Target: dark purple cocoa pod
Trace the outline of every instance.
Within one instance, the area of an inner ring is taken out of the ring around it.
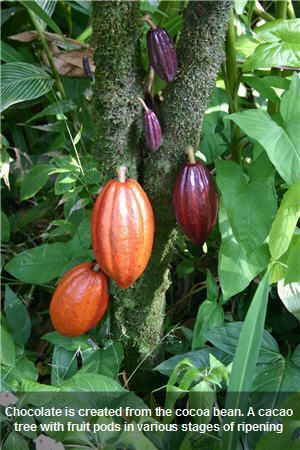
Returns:
[[[172,203],[177,222],[187,237],[200,246],[204,243],[211,232],[216,223],[218,211],[218,194],[212,176],[206,167],[199,161],[195,161],[193,157],[193,162],[186,162],[181,168],[174,186],[172,194]]]
[[[94,81],[92,80],[94,79],[92,71],[90,67],[89,60],[88,56],[83,56],[82,61],[84,72],[87,77],[90,81]]]
[[[157,28],[149,30],[147,34],[147,45],[150,64],[160,78],[168,82],[172,82],[175,77],[177,69],[177,57],[175,48],[172,40],[166,30],[162,28],[157,27]]]
[[[152,110],[148,109],[149,110],[144,112],[144,127],[145,137],[146,143],[150,150],[155,151],[162,145],[162,136],[160,124],[158,119],[156,115]]]

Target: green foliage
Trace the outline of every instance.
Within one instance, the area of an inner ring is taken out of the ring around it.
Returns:
[[[240,335],[238,341],[233,363],[227,394],[226,407],[229,409],[240,408],[244,410],[246,403],[245,393],[249,392],[251,388],[257,362],[263,333],[268,299],[269,281],[269,271],[267,271],[257,289],[248,312]],[[223,434],[222,445],[225,448],[236,448],[238,441],[239,434],[236,430],[231,433]],[[239,417],[235,417],[235,422],[238,422]],[[228,421],[226,417],[225,424]]]
[[[212,424],[212,407],[243,408],[248,404],[254,407],[293,407],[296,417],[282,418],[285,432],[256,434],[142,431],[135,426],[142,423],[178,423],[176,417],[134,419],[135,432],[46,432],[49,443],[62,442],[65,447],[194,450],[206,448],[210,450],[252,448],[259,449],[295,448],[299,398],[294,397],[284,404],[285,395],[300,386],[300,292],[300,240],[299,231],[300,203],[300,79],[296,69],[300,60],[298,6],[293,2],[268,2],[267,12],[261,2],[234,0],[234,12],[224,48],[226,59],[218,73],[222,57],[220,41],[224,33],[229,2],[199,2],[171,1],[110,2],[36,0],[2,3],[1,92],[2,127],[0,172],[2,201],[1,222],[3,281],[6,285],[1,320],[1,390],[16,394],[17,407],[48,406],[52,395],[56,406],[72,403],[89,408],[131,406],[136,408],[177,407],[208,409],[209,415],[190,419],[193,425]],[[90,221],[94,201],[107,179],[115,177],[115,167],[127,163],[129,175],[141,181],[153,204],[156,226],[155,246],[147,273],[133,288],[121,292],[110,282],[111,305],[102,322],[84,335],[74,338],[64,337],[50,327],[49,302],[60,277],[78,263],[95,260],[91,244]],[[219,192],[218,223],[202,249],[175,230],[170,198],[171,188],[188,144],[194,144],[197,158],[203,160],[215,177]],[[149,27],[139,19],[149,12],[154,22],[167,30],[177,46],[180,70],[174,84],[168,85],[155,76],[151,96],[163,128],[164,146],[153,156],[144,147],[141,110],[136,97],[143,96],[149,63],[145,39]],[[3,450],[29,450],[38,434],[31,431],[15,432],[12,421],[2,416]],[[93,83],[81,75],[81,57],[93,51],[97,69]],[[38,33],[33,40],[9,37],[34,30]],[[88,421],[106,425],[111,422],[108,418],[89,416]],[[31,418],[26,423],[48,423],[55,418]],[[220,424],[241,418],[219,417]],[[279,6],[289,6],[288,19]],[[136,358],[141,348],[146,359]],[[157,367],[146,370],[145,361]],[[79,76],[68,76],[75,67]],[[63,64],[69,65],[62,75]]]
[[[300,23],[299,19],[289,20],[284,20],[280,19],[271,22],[259,27],[257,27],[252,31],[257,34],[261,44],[257,46],[253,54],[247,60],[243,66],[243,71],[249,71],[261,68],[266,68],[276,66],[280,66],[299,67],[300,59],[300,47],[299,43],[300,35]]]
[[[3,65],[1,72],[1,111],[3,111],[12,105],[27,100],[35,99],[49,92],[53,84],[53,81],[45,71],[37,67],[27,63],[21,62],[11,62]]]

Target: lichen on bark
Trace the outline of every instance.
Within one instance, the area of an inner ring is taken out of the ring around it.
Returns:
[[[112,284],[114,332],[124,343],[126,354],[126,369],[131,372],[140,361],[146,358],[149,364],[153,364],[157,356],[157,349],[163,333],[165,294],[170,284],[169,268],[177,234],[171,206],[171,190],[180,166],[185,158],[184,149],[188,144],[198,148],[200,142],[202,122],[223,56],[222,44],[224,40],[231,6],[231,0],[222,1],[191,1],[184,12],[183,26],[177,48],[179,67],[175,81],[167,87],[161,107],[160,118],[163,128],[164,145],[153,155],[149,153],[145,158],[140,148],[142,125],[142,111],[136,100],[138,96],[142,96],[143,87],[140,69],[139,40],[141,33],[141,16],[138,2],[112,1],[94,3],[94,20],[93,24],[95,49],[96,83],[94,106],[99,133],[94,153],[109,177],[114,176],[115,166],[126,163],[129,167],[130,176],[138,177],[142,175],[144,188],[150,199],[154,211],[155,221],[155,237],[153,251],[148,265],[144,273],[134,285],[125,291]],[[143,175],[138,171],[143,166]]]

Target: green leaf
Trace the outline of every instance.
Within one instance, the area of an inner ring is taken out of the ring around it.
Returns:
[[[300,216],[300,179],[297,183],[290,187],[288,191],[285,193],[271,228],[269,239],[269,246],[272,257],[276,260],[284,254],[288,248],[294,232],[298,220]]]
[[[209,355],[212,354],[219,360],[221,360],[225,364],[229,364],[232,359],[226,355],[221,351],[218,348],[207,347],[202,349],[174,356],[164,361],[156,367],[154,370],[158,371],[164,375],[170,376],[175,367],[183,360],[188,360],[196,368],[209,367]],[[207,334],[211,332],[208,330]]]
[[[300,282],[300,263],[299,265],[300,257],[300,236],[296,236],[299,238],[296,241],[294,245],[290,245],[288,254],[287,263],[288,268],[285,274],[284,281],[286,283]]]
[[[267,78],[269,77],[265,77],[261,78],[257,76],[250,74],[248,75],[243,76],[243,82],[244,82],[251,87],[257,91],[264,97],[271,100],[275,103],[279,101],[281,99],[280,98],[272,87],[270,87]]]
[[[10,366],[14,366],[15,364],[15,345],[10,335],[6,329],[1,325],[0,324],[1,337],[0,341],[1,353],[1,363],[4,365]]]
[[[224,312],[222,306],[215,301],[205,300],[200,306],[198,312],[194,329],[192,345],[192,350],[195,350],[203,346],[206,342],[205,331],[216,326],[222,325],[224,318]]]
[[[7,437],[3,445],[2,450],[29,450],[29,447],[26,440],[18,433],[14,431],[12,431]]]
[[[300,321],[300,284],[299,282],[287,284],[284,285],[283,281],[281,279],[277,285],[278,294],[280,298],[284,304],[287,310],[292,314]],[[299,266],[300,257],[298,260],[298,264]]]
[[[36,15],[44,22],[56,33],[63,37],[64,37],[62,32],[58,26],[50,16],[41,7],[38,3],[37,1],[31,0],[20,0],[20,3],[35,14]]]
[[[115,343],[105,348],[90,348],[82,351],[83,368],[79,371],[82,373],[96,373],[104,375],[110,377],[114,379],[118,376],[119,371],[124,355],[122,346],[120,342]]]
[[[30,100],[40,97],[48,92],[51,88],[53,84],[53,81],[45,71],[33,65],[21,62],[9,63],[3,65],[1,69],[1,113],[10,106],[23,101]]]
[[[21,185],[20,196],[22,201],[32,197],[43,188],[46,183],[48,179],[48,173],[52,170],[52,166],[45,164],[37,165],[30,170],[29,171],[24,178]]]
[[[248,0],[234,0],[234,7],[236,14],[241,15],[243,12]]]
[[[217,301],[218,297],[218,286],[214,278],[209,269],[207,269],[206,285],[207,295],[207,299],[211,301]]]
[[[46,107],[41,111],[29,119],[26,123],[31,123],[37,120],[42,118],[54,115],[61,115],[67,112],[69,112],[75,109],[76,109],[76,105],[74,101],[69,99],[65,100],[63,100],[56,102],[58,103],[51,104]]]
[[[243,66],[243,71],[249,71],[261,68],[269,68],[273,66],[280,66],[299,67],[300,61],[300,20],[298,19],[286,20],[278,19],[259,27],[257,27],[253,30],[264,43],[261,44],[255,49],[254,54],[247,59]]]
[[[2,210],[1,212],[1,238],[2,242],[6,242],[9,241],[10,237],[10,224],[8,219],[6,215]]]
[[[83,350],[91,347],[91,344],[89,342],[89,338],[87,335],[83,335],[78,337],[74,337],[72,338],[63,336],[58,333],[59,332],[53,331],[55,332],[50,332],[44,335],[43,336],[42,338],[53,344],[57,346],[60,346],[66,349],[66,350],[75,351],[79,349]]]
[[[13,47],[3,41],[1,41],[1,58],[4,62],[11,63],[23,61],[26,61],[23,55],[19,52]]]
[[[28,340],[31,332],[31,322],[29,314],[26,307],[24,305],[19,299],[15,292],[8,286],[6,286],[5,293],[5,297],[4,308],[6,316],[7,324],[16,343],[21,345],[25,344]]]
[[[56,243],[52,244],[44,244],[23,252],[17,255],[5,265],[5,269],[16,278],[26,283],[39,284],[46,283],[61,275],[65,266],[70,262],[70,256],[66,244],[60,243]]]
[[[214,328],[206,331],[206,339],[219,349],[233,356],[235,355],[239,337],[243,326],[243,322],[234,322],[230,323],[224,323],[223,326]],[[270,333],[264,330],[259,354],[257,362],[265,364],[265,363],[272,364],[280,358],[280,351],[277,343]]]
[[[234,358],[225,404],[226,409],[232,409],[239,408],[243,410],[247,403],[247,394],[251,389],[254,375],[259,353],[263,333],[268,300],[269,284],[269,270],[267,270],[257,289],[249,309],[240,334],[236,351]],[[235,431],[222,434],[222,449],[235,449],[238,443],[239,436],[240,432]],[[232,418],[224,417],[224,424],[230,422]],[[234,422],[241,420],[239,417],[235,417]]]
[[[295,146],[287,131],[284,126],[282,127],[272,120],[270,116],[264,111],[260,109],[258,110],[254,109],[232,114],[225,118],[233,121],[252,139],[258,142],[266,151],[270,160],[282,178],[290,185],[294,184],[300,177],[300,145]]]
[[[276,209],[276,194],[274,186],[274,171],[265,154],[261,154],[249,168],[249,176],[245,175],[236,163],[229,161],[216,161],[217,177],[217,182],[218,186],[221,191],[224,204],[234,236],[238,242],[248,254],[252,252],[263,244],[268,235]]]
[[[215,399],[215,394],[213,389],[209,385],[206,381],[202,381],[197,384],[192,388],[190,389],[189,396],[189,407],[197,409],[199,408],[203,410],[208,408],[211,412]],[[195,416],[194,418],[195,422],[199,424],[204,424],[202,423],[208,424],[211,419],[211,415],[207,416],[201,415],[203,416]]]
[[[106,393],[109,395],[112,393],[126,393],[126,390],[118,383],[114,380],[110,378],[103,375],[93,374],[82,374],[78,372],[69,379],[61,383],[60,392],[96,392],[101,394]]]
[[[282,356],[280,354],[280,358],[272,364],[263,364],[258,366],[256,371],[255,378],[253,382],[253,388],[254,392],[268,392],[274,394],[272,401],[274,405],[280,392],[293,392],[295,386],[299,385],[300,381],[300,373],[299,368],[294,364],[292,359],[288,361]],[[269,405],[270,404],[271,396],[267,396]]]
[[[48,16],[50,18],[52,15],[55,9],[56,4],[56,0],[35,0],[36,2]],[[46,28],[47,23],[43,20],[37,15],[36,16],[37,20],[40,26],[44,31]]]
[[[298,159],[298,165],[300,162],[300,128],[299,124],[300,110],[300,104],[299,100],[300,96],[300,78],[298,74],[294,73],[292,77],[291,83],[289,89],[283,94],[282,99],[280,105],[280,112],[282,117],[284,121],[284,127],[287,134],[290,138],[294,146],[298,151],[299,158]]]
[[[52,359],[51,380],[51,385],[59,385],[62,381],[66,380],[72,376],[77,372],[77,364],[76,355],[72,352],[60,346],[55,346],[53,353]]]
[[[219,252],[218,271],[221,287],[223,294],[223,303],[229,299],[234,295],[243,290],[248,286],[252,279],[266,268],[268,264],[270,255],[269,256],[268,245],[264,244],[248,256],[243,248],[238,243],[234,237],[231,229],[226,211],[223,203],[223,199],[221,198],[219,206],[219,225],[222,236],[222,241]]]

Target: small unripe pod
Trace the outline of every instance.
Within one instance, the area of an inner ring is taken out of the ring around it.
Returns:
[[[88,56],[83,56],[82,61],[84,72],[87,77],[90,81],[93,81],[94,77],[89,63],[89,59]]]
[[[146,145],[148,146],[150,150],[155,151],[162,145],[162,134],[160,124],[158,119],[156,115],[152,110],[148,108],[144,101],[140,97],[139,100],[143,106],[144,110],[145,110],[144,115],[144,129]]]

